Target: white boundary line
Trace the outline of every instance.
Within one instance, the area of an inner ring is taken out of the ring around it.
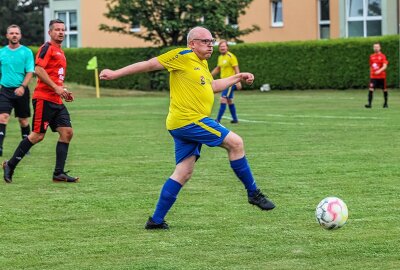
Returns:
[[[291,115],[273,114],[264,114],[263,116],[271,117],[288,118],[306,118],[333,119],[352,120],[383,120],[387,118],[378,117],[374,117],[356,116],[341,116],[321,115]],[[240,115],[249,116],[253,116],[250,114],[242,114]],[[229,119],[231,118],[224,117],[224,118]]]

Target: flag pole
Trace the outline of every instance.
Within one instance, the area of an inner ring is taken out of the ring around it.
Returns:
[[[100,92],[99,83],[98,68],[95,68],[95,77],[96,93],[96,98],[100,98]]]

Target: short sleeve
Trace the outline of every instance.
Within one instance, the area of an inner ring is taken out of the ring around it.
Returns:
[[[383,63],[384,64],[388,65],[389,63],[386,57],[387,56],[384,56]]]
[[[235,55],[231,54],[231,66],[234,67],[239,65],[238,62],[238,61]]]
[[[192,50],[179,48],[180,49],[175,49],[161,55],[157,57],[158,61],[169,71],[178,70],[183,70],[187,61],[187,57],[185,57],[185,54],[192,53]]]
[[[41,47],[38,52],[36,56],[36,59],[35,64],[44,68],[46,67],[48,63],[52,53],[51,52],[51,45],[48,43],[47,43]]]
[[[26,72],[34,72],[34,59],[33,52],[31,50],[27,48],[26,52],[25,69]]]

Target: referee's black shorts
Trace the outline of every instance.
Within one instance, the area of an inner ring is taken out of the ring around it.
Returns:
[[[6,113],[10,115],[14,108],[14,113],[15,117],[23,118],[27,118],[31,116],[30,103],[29,104],[30,98],[30,92],[28,87],[25,87],[25,91],[23,96],[19,96],[15,95],[16,88],[9,88],[2,86],[0,92],[0,113]]]

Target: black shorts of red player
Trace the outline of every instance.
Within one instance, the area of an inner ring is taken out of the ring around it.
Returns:
[[[58,127],[72,127],[69,113],[67,109],[64,104],[58,104],[48,101],[40,99],[32,99],[33,108],[34,112],[32,122],[32,131],[36,133],[46,133],[48,127],[50,126],[51,129],[54,133]]]
[[[10,115],[14,108],[15,117],[22,118],[27,118],[31,116],[30,106],[29,101],[30,103],[30,95],[29,88],[25,86],[25,91],[22,96],[18,96],[13,92],[18,88],[9,88],[2,86],[0,93],[0,114],[5,113]]]
[[[372,90],[376,90],[374,89],[379,88],[383,90],[386,90],[386,79],[372,79],[371,77],[370,82],[369,89]]]

